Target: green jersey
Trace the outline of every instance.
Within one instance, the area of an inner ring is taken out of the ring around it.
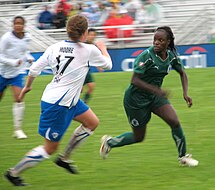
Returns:
[[[140,73],[141,75],[141,80],[142,80],[147,83],[156,86],[161,87],[163,82],[164,77],[168,74],[171,69],[172,68],[178,71],[182,69],[183,69],[183,65],[179,57],[175,55],[172,51],[168,50],[167,53],[167,57],[164,61],[158,56],[155,54],[153,45],[139,55],[136,59],[134,65],[134,72],[136,73]],[[149,105],[153,100],[156,95],[152,94],[137,87],[131,84],[130,85],[126,91],[124,101],[125,99],[125,104],[130,107],[137,108],[142,108],[142,106],[149,106]]]

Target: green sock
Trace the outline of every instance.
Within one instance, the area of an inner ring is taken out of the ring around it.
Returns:
[[[92,96],[90,94],[86,93],[84,97],[84,102],[86,103],[90,100],[88,99]]]
[[[111,138],[108,142],[108,144],[111,148],[116,147],[120,147],[126,145],[132,144],[137,142],[134,137],[134,136],[133,132],[127,132],[125,133],[124,133],[116,137]]]
[[[178,150],[178,156],[180,157],[185,156],[186,152],[186,142],[185,137],[183,133],[183,131],[180,125],[179,127],[175,128],[172,129],[172,136],[174,140]]]

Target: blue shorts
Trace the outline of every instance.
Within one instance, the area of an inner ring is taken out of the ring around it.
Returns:
[[[10,79],[5,78],[0,75],[0,92],[3,92],[9,85],[18,87],[23,88],[24,86],[24,76],[26,75],[22,74],[19,74],[19,75],[13,78],[8,78]]]
[[[70,107],[62,106],[58,105],[58,103],[52,104],[42,101],[41,102],[41,112],[39,125],[39,129],[38,131],[40,135],[49,140],[55,142],[59,142],[63,136],[70,124],[73,119],[74,118],[79,115],[87,111],[90,108],[81,100],[79,100],[77,104],[73,107],[69,108]]]

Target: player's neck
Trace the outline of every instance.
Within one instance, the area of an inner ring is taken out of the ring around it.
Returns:
[[[14,31],[12,32],[17,38],[22,39],[24,36],[24,32],[22,32],[18,33]]]

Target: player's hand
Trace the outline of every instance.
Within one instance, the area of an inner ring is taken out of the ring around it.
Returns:
[[[169,98],[170,94],[170,91],[161,89],[160,88],[156,94],[161,97],[168,98]]]
[[[23,62],[22,60],[18,60],[17,65],[15,66],[19,67]]]
[[[32,59],[28,59],[28,61],[27,59],[28,63],[32,64],[34,60]]]
[[[192,102],[192,98],[186,95],[184,95],[184,98],[189,108],[190,107],[191,107],[193,103]]]
[[[104,42],[100,41],[98,41],[94,44],[101,50],[106,49],[106,44],[105,46]]]
[[[22,102],[26,93],[29,93],[27,92],[31,91],[32,88],[30,87],[24,87],[21,92],[18,98],[20,102]]]
[[[103,72],[105,70],[103,68],[99,67],[97,67],[97,69],[99,72]]]

